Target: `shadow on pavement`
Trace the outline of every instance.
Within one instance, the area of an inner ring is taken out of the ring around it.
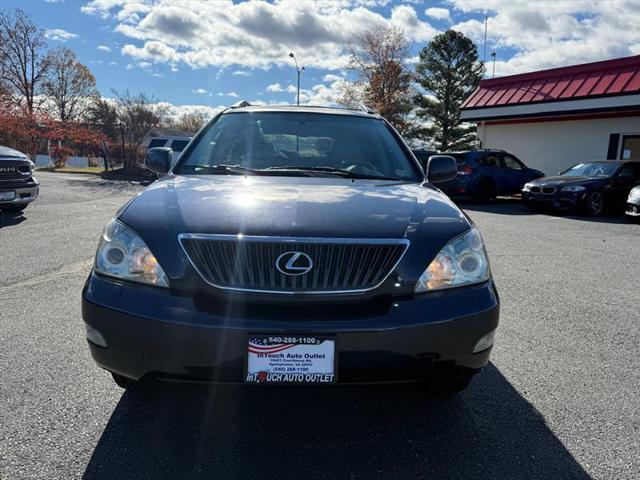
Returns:
[[[467,200],[456,199],[455,202],[460,208],[470,211],[476,211],[506,215],[531,215],[535,214],[522,204],[519,198],[498,198],[489,202],[480,203]]]
[[[544,418],[516,391],[495,367],[491,365],[476,378],[465,392],[451,399],[430,398],[410,386],[313,388],[288,388],[232,387],[209,388],[192,386],[168,389],[146,397],[126,391],[115,409],[95,449],[85,473],[87,479],[126,478],[382,478],[386,479],[447,478],[504,478],[508,479],[545,478],[580,479],[590,478],[545,424]]]
[[[505,215],[534,215],[539,214],[572,220],[600,223],[621,224],[630,224],[634,223],[622,210],[608,213],[598,217],[591,217],[570,212],[566,212],[542,209],[533,212],[521,203],[519,198],[514,198],[506,197],[504,198],[498,198],[490,202],[482,203],[475,203],[470,201],[460,200],[456,200],[456,204],[461,208],[471,212],[475,211]]]
[[[0,212],[0,228],[17,225],[21,223],[27,219],[23,214],[23,212]]]

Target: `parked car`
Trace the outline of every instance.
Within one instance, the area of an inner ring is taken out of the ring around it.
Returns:
[[[149,380],[281,384],[311,384],[419,381],[450,392],[462,389],[489,360],[499,316],[499,301],[480,233],[471,220],[432,184],[452,178],[457,173],[454,159],[436,155],[427,163],[426,178],[398,133],[379,115],[349,110],[306,107],[241,107],[227,109],[202,129],[175,165],[171,164],[170,148],[149,149],[145,167],[164,176],[126,204],[106,226],[82,295],[82,313],[91,355],[123,388],[141,388]]]
[[[640,185],[631,190],[629,194],[627,199],[626,214],[640,221]]]
[[[16,150],[6,147],[0,146],[0,210],[7,212],[18,212],[24,210],[30,202],[34,201],[38,197],[39,189],[39,182],[34,176],[35,165],[26,155]]]
[[[173,152],[180,153],[188,144],[191,139],[190,137],[155,137],[150,140],[148,145],[148,149],[162,147],[167,147],[171,148]]]
[[[458,168],[458,175],[452,180],[440,183],[436,186],[448,195],[470,197],[477,201],[488,201],[499,195],[511,195],[520,193],[524,184],[536,178],[544,176],[543,172],[528,167],[512,154],[501,150],[477,149],[476,150],[449,152],[442,153],[456,159]]]
[[[420,163],[422,166],[426,167],[429,157],[438,153],[437,151],[428,150],[422,149],[412,149],[413,154]]]
[[[640,161],[630,161],[607,160],[607,161],[579,163],[562,172],[557,176],[544,177],[525,184],[522,193],[522,199],[525,205],[533,209],[546,207],[558,210],[573,211],[581,211],[590,216],[599,216],[608,209],[614,209],[623,207],[632,188],[640,183]]]

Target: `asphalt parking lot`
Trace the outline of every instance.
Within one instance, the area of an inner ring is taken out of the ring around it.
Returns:
[[[86,347],[80,313],[80,294],[102,227],[120,205],[143,187],[123,182],[109,182],[89,176],[42,173],[42,195],[22,216],[0,215],[0,479],[53,478],[425,478],[640,479],[640,227],[619,216],[598,220],[530,214],[514,201],[465,206],[485,236],[502,302],[502,317],[491,365],[473,381],[468,390],[453,399],[429,398],[408,387],[246,389],[233,387],[170,389],[148,396],[121,391],[107,374],[94,365]]]

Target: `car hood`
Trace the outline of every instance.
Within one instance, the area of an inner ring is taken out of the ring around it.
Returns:
[[[5,160],[25,160],[29,158],[26,155],[18,151],[4,146],[0,146],[0,161]]]
[[[449,239],[467,230],[470,226],[469,220],[445,195],[431,185],[412,183],[316,177],[274,177],[210,175],[206,176],[171,176],[158,181],[132,199],[119,213],[118,218],[137,232],[152,250],[169,276],[182,276],[185,266],[177,240],[179,233],[238,234],[268,236],[340,238],[407,238],[432,258]]]
[[[589,177],[575,176],[550,176],[548,177],[539,178],[530,182],[532,185],[541,186],[555,186],[600,184],[608,179],[606,178]]]

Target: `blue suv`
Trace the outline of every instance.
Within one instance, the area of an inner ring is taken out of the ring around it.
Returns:
[[[456,159],[458,170],[457,176],[452,180],[436,184],[439,188],[449,196],[468,196],[477,201],[487,201],[499,195],[511,195],[520,193],[525,183],[544,176],[543,172],[528,167],[513,155],[502,150],[477,149],[466,151],[449,152],[443,153]],[[427,160],[423,158],[422,152],[413,151],[417,158],[424,165]]]

